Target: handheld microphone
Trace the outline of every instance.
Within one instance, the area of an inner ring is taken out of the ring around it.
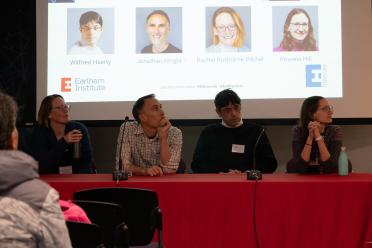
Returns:
[[[123,142],[125,129],[126,125],[129,120],[129,118],[127,115],[124,120],[123,127],[121,134],[122,134],[121,139],[119,146],[120,146],[119,151],[119,155],[118,167],[113,173],[113,180],[118,181],[116,182],[123,180],[128,180],[129,174],[130,173],[125,172],[125,171],[122,166],[122,160],[121,156],[123,147]]]
[[[248,171],[247,176],[247,180],[261,180],[262,178],[262,173],[258,170],[256,170],[256,152],[258,144],[264,132],[264,128],[263,127],[257,139],[253,149],[253,170]]]

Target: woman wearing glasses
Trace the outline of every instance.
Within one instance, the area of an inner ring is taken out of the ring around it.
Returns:
[[[74,173],[94,173],[91,148],[91,146],[87,129],[81,122],[69,121],[68,113],[71,106],[66,104],[62,96],[55,94],[44,98],[41,104],[38,114],[38,126],[34,129],[32,141],[32,152],[34,157],[39,163],[39,174]],[[80,156],[74,156],[73,148],[75,143],[80,144]]]
[[[318,50],[314,36],[314,32],[310,17],[308,13],[304,9],[296,8],[289,12],[284,25],[283,34],[283,38],[279,46],[273,49],[275,51],[318,51]]]
[[[216,10],[213,15],[212,20],[212,27],[211,31],[212,39],[212,45],[207,48],[207,52],[243,52],[251,50],[248,47],[244,46],[245,34],[244,25],[238,13],[233,9],[229,7],[221,7]]]
[[[336,173],[338,170],[338,159],[342,144],[342,132],[340,126],[330,125],[332,122],[333,109],[325,98],[318,96],[313,96],[304,100],[301,109],[299,124],[293,128],[292,147],[293,157],[287,164],[287,173]],[[349,162],[349,170],[351,170],[351,165]]]

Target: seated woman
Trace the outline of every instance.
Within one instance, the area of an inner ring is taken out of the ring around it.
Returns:
[[[216,53],[223,52],[246,52],[251,50],[248,47],[244,46],[245,34],[244,25],[238,13],[233,9],[229,7],[221,7],[215,11],[212,20],[212,44],[207,48],[207,52],[212,52]]]
[[[293,157],[287,164],[287,173],[338,173],[338,159],[342,144],[342,132],[340,126],[330,125],[332,121],[333,110],[326,99],[320,96],[313,96],[304,100],[301,110],[299,125],[293,128],[293,134],[292,143]],[[349,162],[349,172],[351,169],[351,165]]]
[[[87,129],[82,123],[70,121],[68,116],[69,106],[65,102],[62,96],[56,94],[45,97],[42,102],[38,114],[38,125],[34,130],[32,137],[32,153],[34,157],[39,163],[39,174],[56,174],[60,173],[67,168],[74,173],[94,173],[90,140]],[[80,142],[81,153],[78,158],[74,158],[73,149],[73,144],[79,142]]]
[[[314,31],[309,14],[303,9],[299,8],[294,8],[288,15],[285,22],[283,30],[283,38],[279,46],[273,49],[277,52],[288,51],[318,51],[318,50],[314,36]]]

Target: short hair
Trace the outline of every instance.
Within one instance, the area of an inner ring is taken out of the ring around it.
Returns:
[[[133,106],[132,110],[132,114],[135,120],[139,123],[140,123],[140,119],[139,117],[140,113],[142,110],[146,99],[153,98],[155,98],[155,94],[151,94],[141,97],[137,100]]]
[[[244,44],[245,35],[246,35],[244,26],[243,22],[240,17],[240,16],[233,8],[227,7],[221,7],[216,10],[213,15],[212,20],[212,27],[213,27],[211,31],[212,33],[212,44],[217,45],[220,41],[217,35],[214,34],[213,28],[216,28],[216,19],[220,14],[225,13],[229,14],[232,18],[234,22],[237,27],[237,36],[235,41],[234,42],[233,47],[241,48]]]
[[[165,12],[161,10],[156,10],[152,12],[147,16],[146,20],[146,24],[151,17],[152,16],[157,14],[163,16],[167,19],[167,21],[169,24],[170,26],[170,19],[166,12]]]
[[[4,150],[9,149],[9,143],[11,135],[16,126],[17,110],[17,105],[13,98],[6,94],[0,91],[0,150]]]
[[[50,126],[50,124],[49,115],[52,109],[52,103],[54,99],[59,98],[64,99],[61,95],[55,94],[51,95],[49,95],[44,98],[41,103],[38,113],[38,124],[45,127],[49,128]]]
[[[103,24],[103,21],[102,16],[98,13],[94,11],[88,11],[81,15],[80,20],[80,26],[82,26],[92,21],[94,21],[100,24],[102,28]]]
[[[308,34],[304,40],[302,41],[304,47],[303,48],[304,51],[313,51],[317,50],[316,41],[314,37],[314,31],[310,16],[309,15],[304,9],[298,8],[294,8],[296,9],[291,10],[288,15],[285,22],[283,29],[283,38],[280,44],[280,47],[284,49],[286,51],[292,51],[293,47],[293,43],[292,42],[293,38],[288,30],[290,25],[291,20],[294,15],[301,14],[301,13],[305,15],[308,19],[309,23],[307,24],[309,25]]]
[[[220,109],[230,104],[241,104],[241,100],[239,96],[233,90],[229,89],[225,89],[218,93],[215,98],[214,103],[217,110],[222,110]]]

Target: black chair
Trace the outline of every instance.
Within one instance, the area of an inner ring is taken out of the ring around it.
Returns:
[[[119,204],[124,210],[125,217],[124,218],[129,230],[129,242],[130,246],[143,246],[151,244],[155,230],[157,230],[158,236],[158,247],[163,247],[162,236],[162,214],[158,202],[158,198],[156,192],[150,190],[131,188],[122,188],[119,187],[115,188],[99,188],[83,190],[78,192],[74,192],[73,200],[90,200],[107,202]]]
[[[106,247],[110,247],[125,248],[129,247],[128,227],[124,221],[124,211],[120,205],[106,202],[76,200],[75,200],[73,202],[81,207],[85,211],[91,222],[96,224],[101,227],[102,236],[102,240]]]
[[[90,248],[90,247],[94,248],[105,247],[102,242],[101,235],[101,231],[99,226],[95,224],[91,224],[76,222],[66,221],[66,225],[68,230],[72,245],[75,248]]]

